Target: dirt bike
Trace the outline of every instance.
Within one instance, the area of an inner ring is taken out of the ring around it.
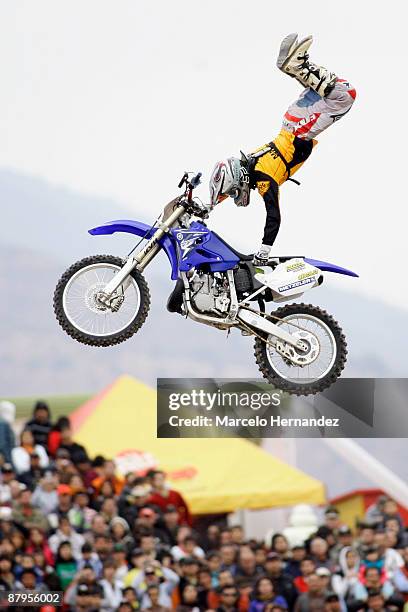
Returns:
[[[244,255],[227,244],[218,234],[206,226],[209,209],[193,196],[193,191],[200,182],[201,172],[192,178],[186,172],[178,185],[184,192],[166,205],[157,222],[151,226],[139,221],[115,220],[89,230],[90,235],[104,235],[122,232],[134,234],[142,238],[125,260],[107,254],[87,257],[72,265],[62,276],[57,285],[54,296],[54,309],[59,325],[75,340],[88,345],[104,347],[121,343],[135,334],[145,322],[150,306],[150,295],[143,271],[162,249],[169,260],[174,287],[167,304],[168,310],[221,330],[238,329],[244,335],[253,336],[256,361],[264,377],[276,387],[296,395],[316,394],[335,382],[344,368],[347,352],[345,337],[337,322],[325,311],[316,306],[302,303],[291,303],[278,308],[268,315],[265,310],[265,302],[277,304],[298,298],[306,291],[320,285],[325,271],[356,277],[356,273],[333,264],[300,256],[272,257],[266,265],[253,264],[253,255]],[[145,240],[145,245],[136,251]]]

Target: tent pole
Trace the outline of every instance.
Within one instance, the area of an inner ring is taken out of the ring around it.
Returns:
[[[374,482],[396,501],[400,503],[403,507],[408,507],[408,485],[381,462],[375,458],[367,451],[351,439],[343,438],[322,438],[322,441],[361,473]]]

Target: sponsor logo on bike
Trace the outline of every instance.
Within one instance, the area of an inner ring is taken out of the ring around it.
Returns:
[[[313,283],[315,282],[315,278],[313,276],[312,278],[308,278],[288,284],[278,288],[278,292],[283,292],[288,291],[307,284]]]

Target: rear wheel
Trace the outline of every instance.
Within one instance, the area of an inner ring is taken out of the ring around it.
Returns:
[[[301,304],[291,304],[274,311],[271,320],[286,331],[302,340],[306,348],[303,352],[295,349],[300,358],[304,360],[305,365],[297,365],[281,355],[270,343],[272,339],[271,335],[255,339],[255,358],[260,370],[265,378],[276,387],[296,395],[302,395],[315,394],[329,387],[337,380],[345,366],[347,354],[347,346],[344,334],[336,321],[325,311],[313,305]]]
[[[129,338],[138,331],[143,324],[149,311],[150,303],[150,295],[147,283],[142,274],[137,270],[133,270],[123,283],[116,291],[108,306],[99,301],[98,296],[118,271],[123,267],[124,263],[122,259],[108,255],[98,255],[83,259],[72,265],[62,276],[57,285],[54,295],[54,310],[59,323],[66,333],[76,340],[84,344],[95,346],[107,346],[119,344]]]

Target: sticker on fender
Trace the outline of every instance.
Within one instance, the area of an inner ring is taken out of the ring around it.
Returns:
[[[311,277],[303,280],[294,282],[283,286],[278,288],[278,291],[281,292],[288,291],[307,284],[314,283],[316,281],[315,277]]]

